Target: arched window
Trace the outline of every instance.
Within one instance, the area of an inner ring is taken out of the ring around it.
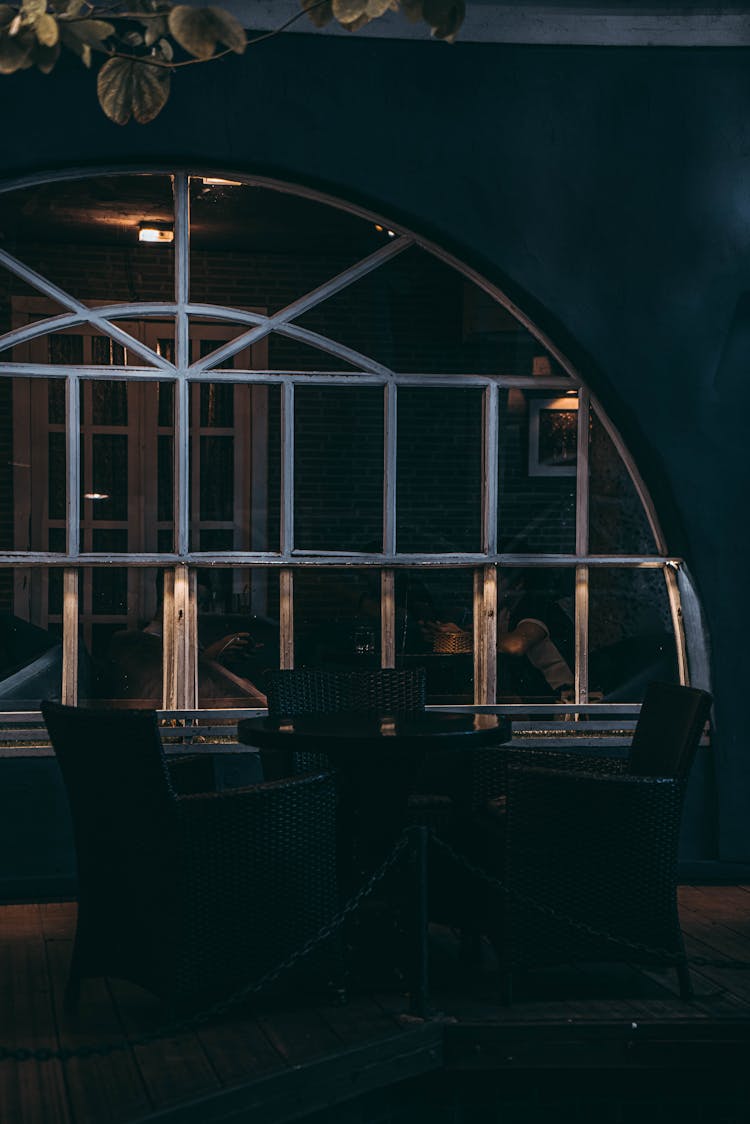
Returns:
[[[0,194],[0,283],[5,321],[0,346],[0,622],[0,697],[7,709],[35,708],[43,695],[181,710],[256,707],[267,667],[426,666],[431,703],[525,706],[552,702],[639,701],[648,678],[689,678],[681,616],[681,560],[669,556],[647,496],[610,423],[565,360],[499,292],[435,247],[370,215],[265,181],[238,182],[183,174],[98,175],[40,183]],[[526,623],[535,642],[519,655],[505,639]]]

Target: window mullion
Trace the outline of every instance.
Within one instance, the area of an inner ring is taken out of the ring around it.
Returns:
[[[63,656],[61,698],[64,704],[74,706],[78,704],[78,681],[77,683],[79,629],[78,594],[79,588],[77,568],[66,568],[63,573]]]
[[[290,379],[282,382],[281,421],[281,482],[280,511],[280,551],[283,557],[290,557],[294,547],[294,469],[295,403],[294,384]],[[292,569],[284,568],[279,573],[279,628],[280,668],[285,669],[294,667],[294,578]]]
[[[396,550],[396,484],[397,462],[397,385],[390,380],[384,387],[384,469],[383,496],[383,550],[386,555],[394,555]],[[391,569],[382,571],[381,578],[381,666],[386,667],[395,667],[396,643],[395,576]]]
[[[578,396],[576,506],[576,555],[587,556],[589,551],[589,466],[590,402],[588,392],[581,387]],[[588,667],[589,647],[588,643],[589,627],[589,567],[580,564],[576,569],[575,598],[575,701],[587,704],[589,696],[589,680]]]
[[[497,654],[497,575],[495,566],[486,566],[474,574],[474,695],[476,703],[493,704],[496,698]],[[498,466],[499,444],[499,388],[491,383],[483,391],[483,428],[481,518],[483,551],[488,554],[497,553],[498,531]]]

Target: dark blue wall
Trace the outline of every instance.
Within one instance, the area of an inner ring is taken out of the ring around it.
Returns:
[[[287,35],[214,67],[192,67],[178,75],[168,109],[149,127],[108,124],[96,104],[93,75],[73,66],[50,77],[27,73],[0,80],[3,138],[2,157],[7,176],[99,163],[168,167],[177,162],[255,172],[315,186],[370,207],[435,239],[506,289],[574,361],[622,432],[653,494],[672,551],[685,556],[702,596],[713,643],[720,857],[750,860],[750,766],[745,735],[748,609],[742,561],[750,468],[750,355],[750,51],[501,47],[490,45],[374,41]],[[706,785],[702,811],[710,804],[710,785]]]

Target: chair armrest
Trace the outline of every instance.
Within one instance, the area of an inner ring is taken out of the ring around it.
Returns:
[[[166,758],[167,768],[171,782],[178,796],[196,793],[212,793],[215,789],[215,777],[213,757],[209,754],[193,754],[184,756],[171,756]]]
[[[203,872],[218,863],[227,863],[231,869],[246,868],[252,875],[251,880],[267,879],[269,870],[287,870],[295,864],[307,869],[323,864],[335,854],[336,789],[334,775],[327,773],[295,777],[219,792],[186,795],[178,798],[173,806],[181,853],[184,857],[184,876],[189,882],[200,879]]]
[[[578,919],[594,929],[654,948],[679,949],[679,929],[675,894],[678,844],[685,784],[677,779],[589,773],[517,766],[509,768],[505,845],[505,874],[508,886],[532,902],[541,903],[548,912],[543,915],[520,899],[513,903],[509,942],[510,959],[534,961],[537,939],[555,944],[563,959],[575,952],[601,959],[628,957],[628,947],[598,942],[588,929],[576,929],[557,921],[557,914]]]
[[[549,768],[555,770],[575,771],[593,774],[609,774],[613,775],[624,774],[627,767],[627,757],[588,753],[584,750],[571,750],[552,748],[533,748],[525,749],[515,746],[506,748],[500,747],[500,752],[506,757],[507,765],[524,765]]]
[[[509,876],[515,868],[519,877],[533,867],[545,883],[564,885],[573,871],[576,884],[587,882],[610,887],[622,878],[645,877],[648,872],[661,871],[660,877],[674,877],[685,783],[676,779],[574,772],[511,765],[508,770],[507,821],[507,852]]]

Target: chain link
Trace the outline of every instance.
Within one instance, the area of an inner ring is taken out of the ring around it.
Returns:
[[[345,921],[397,863],[409,846],[410,837],[408,829],[401,836],[390,853],[359,889],[336,914],[299,948],[293,951],[282,961],[253,982],[245,985],[226,998],[197,1013],[138,1036],[115,1042],[100,1042],[74,1048],[36,1048],[0,1046],[0,1060],[29,1061],[67,1060],[97,1056],[104,1056],[136,1046],[146,1045],[158,1039],[190,1031],[214,1018],[222,1016],[245,999],[260,992],[306,957],[341,928]]]
[[[433,832],[431,832],[431,841],[437,848],[445,853],[456,863],[491,887],[545,916],[561,922],[592,937],[605,940],[651,957],[675,963],[685,963],[686,957],[666,949],[653,947],[643,943],[599,929],[586,922],[573,918],[551,906],[543,904],[514,888],[474,863]],[[714,959],[703,957],[686,958],[689,964],[746,970],[750,968],[750,961],[731,959]]]

